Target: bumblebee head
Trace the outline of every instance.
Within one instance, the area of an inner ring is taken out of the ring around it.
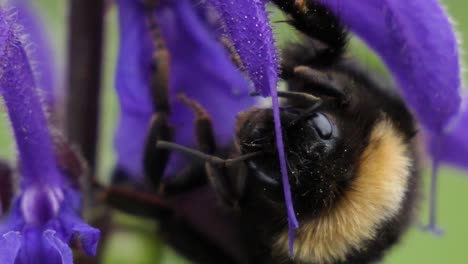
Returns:
[[[320,210],[324,205],[331,203],[336,192],[350,179],[351,171],[341,161],[347,153],[353,152],[343,145],[342,136],[343,132],[337,124],[333,115],[319,110],[308,111],[301,108],[289,107],[281,109],[281,118],[283,126],[283,132],[289,179],[292,193],[297,212],[311,212]],[[275,139],[272,109],[256,109],[247,113],[248,117],[238,135],[239,144],[243,154],[260,151],[265,154],[249,161],[250,175],[254,175],[254,186],[258,187],[257,193],[267,200],[276,203],[283,203],[282,182]]]
[[[342,76],[336,76],[337,84],[343,92],[343,97],[338,98],[334,96],[321,96],[316,103],[312,102],[288,95],[280,111],[289,179],[295,210],[299,215],[307,217],[320,214],[324,210],[328,210],[335,204],[352,185],[358,174],[362,159],[363,153],[369,145],[372,132],[385,118],[385,110],[375,95],[362,88],[363,84]],[[284,205],[284,200],[279,163],[275,140],[273,116],[272,110],[267,108],[256,108],[248,111],[240,115],[238,122],[237,141],[243,154],[260,151],[265,154],[249,161],[250,172],[253,177],[258,195],[270,204]],[[297,96],[303,92],[292,92]],[[302,91],[308,88],[302,87]],[[296,82],[295,87],[299,87]]]

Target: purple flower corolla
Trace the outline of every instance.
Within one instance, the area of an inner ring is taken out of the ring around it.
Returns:
[[[442,230],[438,228],[436,222],[437,213],[436,203],[438,188],[437,184],[438,178],[438,170],[441,163],[446,163],[464,169],[468,169],[468,138],[466,134],[468,127],[468,97],[465,95],[460,112],[448,126],[442,134],[438,133],[428,133],[427,138],[430,151],[433,159],[431,181],[430,205],[429,218],[429,224],[424,228],[438,235],[442,234]]]
[[[189,1],[173,1],[177,2],[157,10],[154,17],[161,28],[170,54],[170,102],[172,106],[170,116],[171,125],[175,130],[174,142],[189,146],[195,146],[193,114],[188,108],[177,100],[177,93],[183,93],[199,102],[212,115],[217,140],[220,145],[226,145],[233,139],[235,119],[238,112],[253,104],[255,100],[249,97],[250,88],[243,76],[232,64],[227,53],[217,41],[215,32],[211,32],[208,26]],[[150,33],[147,23],[147,10],[140,0],[118,0],[121,33],[119,58],[116,79],[117,90],[121,107],[120,123],[116,135],[115,142],[118,158],[117,164],[137,180],[142,174],[142,153],[151,116],[155,109],[151,98],[150,85],[153,63],[151,58],[156,49],[151,42]],[[170,175],[176,173],[187,160],[182,154],[173,153],[165,174]]]
[[[79,239],[84,250],[89,254],[94,254],[99,236],[99,231],[85,224],[77,215],[79,208],[79,194],[68,182],[58,166],[51,137],[36,86],[33,74],[16,21],[17,17],[0,8],[0,91],[5,103],[16,141],[19,155],[20,192],[16,197],[10,210],[0,227],[0,264],[15,263],[73,263],[71,250],[68,244],[75,238]]]
[[[116,73],[116,88],[120,105],[120,118],[114,141],[117,157],[117,166],[124,171],[135,180],[141,180],[143,173],[143,153],[144,145],[151,116],[154,110],[150,88],[151,71],[154,48],[151,42],[150,32],[146,23],[144,6],[141,1],[135,0],[118,0],[119,13],[120,43]]]
[[[50,111],[54,110],[56,87],[56,68],[54,63],[50,63],[50,58],[53,57],[51,47],[45,31],[44,30],[41,17],[35,12],[30,0],[9,0],[10,5],[14,6],[14,12],[16,13],[17,23],[22,28],[21,32],[25,34],[28,44],[27,48],[28,59],[37,65],[32,67],[37,81],[41,98],[44,103],[46,110]],[[0,213],[5,210],[6,211],[9,207],[13,190],[12,183],[11,169],[8,164],[2,163],[0,167],[0,195],[3,208],[0,208]],[[48,63],[41,63],[46,61]]]
[[[364,40],[385,62],[402,91],[406,101],[414,111],[424,127],[435,133],[441,133],[459,111],[460,103],[461,74],[457,40],[449,19],[438,0],[362,0],[358,2],[354,1],[332,0],[319,0],[333,11],[351,31]]]
[[[412,109],[430,137],[429,145],[432,149],[434,164],[433,163],[430,203],[430,221],[427,229],[436,233],[440,233],[435,224],[435,200],[437,189],[437,172],[440,161],[460,162],[463,153],[468,151],[466,143],[461,133],[466,126],[466,113],[459,113],[461,101],[460,91],[461,85],[461,70],[457,39],[449,19],[438,0],[362,0],[357,3],[353,1],[331,0],[319,0],[333,11],[351,31],[364,40],[383,59],[397,82],[405,100]],[[458,120],[458,125],[451,132],[451,125]],[[460,144],[455,148],[446,148],[450,145],[456,143]]]
[[[431,152],[432,152],[434,157],[438,157],[439,161],[464,169],[468,169],[468,138],[467,134],[468,130],[468,96],[465,96],[463,100],[460,114],[455,119],[453,123],[446,130],[443,136],[442,136],[437,140],[432,140]]]
[[[254,85],[254,89],[263,95],[272,97],[272,105],[275,127],[275,133],[281,171],[284,194],[287,210],[289,226],[289,240],[290,252],[292,252],[293,246],[294,230],[299,225],[294,211],[288,176],[281,125],[279,106],[277,94],[278,74],[278,63],[274,37],[265,6],[268,0],[210,0],[208,1],[218,13],[224,27],[224,33],[232,43],[237,53],[248,76]]]
[[[51,108],[46,110],[53,110],[54,104],[56,103],[57,85],[58,81],[57,78],[58,74],[56,74],[58,70],[55,63],[50,63],[54,61],[53,54],[49,37],[45,29],[44,31],[42,18],[34,11],[34,7],[31,0],[10,0],[9,2],[14,6],[17,13],[17,23],[23,27],[22,32],[26,35],[28,43],[30,43],[28,49],[28,56],[33,65],[33,72],[37,81],[37,85],[40,90],[40,95],[46,107]]]
[[[223,25],[224,33],[231,42],[237,52],[246,72],[253,83],[256,91],[266,96],[271,95],[271,87],[276,88],[278,80],[278,68],[276,47],[274,46],[275,41],[266,10],[265,0],[210,0],[208,1],[218,13]]]
[[[235,121],[237,113],[253,105],[256,101],[249,96],[250,87],[241,72],[235,68],[228,55],[216,37],[216,33],[211,31],[209,25],[199,14],[191,1],[187,0],[178,0],[159,7],[154,13],[170,55],[170,79],[169,87],[173,109],[170,121],[175,130],[175,142],[189,146],[194,146],[195,142],[193,122],[194,116],[190,109],[177,100],[176,94],[183,93],[197,101],[205,108],[212,117],[217,143],[221,146],[230,143],[233,139],[235,128]],[[177,153],[171,157],[169,164],[168,171],[175,171],[186,157]]]

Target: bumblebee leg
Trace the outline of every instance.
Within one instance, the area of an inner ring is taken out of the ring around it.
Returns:
[[[216,152],[216,142],[213,129],[211,118],[207,111],[196,101],[189,98],[183,94],[179,94],[178,97],[180,101],[186,105],[192,110],[195,115],[195,133],[197,145],[199,150],[204,153],[212,155]]]
[[[311,38],[322,43],[326,46],[323,50],[331,56],[340,55],[343,53],[346,45],[347,37],[346,31],[340,23],[339,19],[329,11],[326,7],[314,0],[272,0],[275,4],[292,18],[290,24],[302,33]]]
[[[151,89],[153,98],[155,113],[151,121],[150,128],[148,132],[144,151],[143,164],[145,176],[152,184],[156,189],[158,188],[170,156],[169,150],[158,149],[154,148],[154,143],[158,140],[164,140],[171,141],[173,136],[173,131],[169,124],[169,118],[171,110],[169,99],[169,90],[168,86],[169,70],[169,54],[166,48],[158,27],[156,19],[152,13],[148,11],[147,19],[147,23],[152,36],[155,51],[153,55],[153,73],[151,77]]]
[[[165,149],[158,149],[154,147],[154,143],[159,140],[163,140],[172,141],[172,130],[169,124],[167,114],[163,113],[157,113],[153,115],[153,116],[148,134],[147,135],[144,152],[143,161],[143,165],[145,176],[152,184],[155,189],[158,188],[162,177],[169,159],[170,154],[169,150]]]
[[[227,38],[225,37],[221,37],[221,42],[225,48],[228,52],[231,60],[234,64],[240,71],[245,72],[246,69],[245,68],[240,57],[231,41]]]
[[[165,148],[155,148],[155,143],[161,141],[171,141],[172,134],[166,120],[162,120],[164,117],[164,111],[156,114],[148,136],[146,147],[144,164],[147,177],[150,178],[155,186],[159,183],[160,178],[163,173],[170,154],[171,149]],[[195,123],[196,137],[196,141],[203,152],[213,154],[216,150],[216,146],[210,117],[206,110],[199,104],[183,95],[179,95],[179,99],[191,109],[195,113],[196,119]],[[167,180],[164,185],[164,193],[170,196],[193,189],[206,183],[205,173],[203,163],[201,162],[182,170],[175,176]],[[165,93],[161,93],[159,98],[163,98]],[[168,105],[164,101],[161,105]]]
[[[195,131],[198,147],[201,152],[211,155],[215,153],[216,149],[216,145],[214,133],[212,125],[211,118],[205,109],[197,102],[181,94],[178,98],[193,111],[195,115]],[[228,204],[232,204],[238,200],[238,196],[235,179],[231,172],[238,164],[229,168],[222,163],[218,165],[214,165],[210,162],[206,162],[205,165],[207,177],[214,190],[222,200]]]
[[[158,219],[170,215],[172,211],[159,196],[139,191],[133,190],[127,187],[112,186],[108,187],[103,186],[98,183],[94,185],[103,191],[98,199],[103,200],[114,208],[122,211],[131,214],[143,217]]]
[[[150,10],[153,10],[150,7],[147,16],[147,23],[150,33],[151,31],[152,42],[155,49],[153,56],[153,73],[151,76],[151,90],[156,111],[159,112],[170,113],[171,110],[169,102],[169,90],[168,86],[169,82],[169,53],[166,47],[156,20],[156,18]]]
[[[299,65],[305,65],[319,69],[328,67],[336,64],[343,56],[347,42],[347,32],[341,24],[338,18],[325,7],[316,1],[310,0],[272,0],[276,5],[287,14],[289,18],[287,22],[303,34],[303,40],[301,44],[290,43],[283,51],[281,67],[281,78],[288,81],[297,82],[296,77],[295,67]],[[316,81],[306,86],[314,86],[318,80],[320,84],[324,84],[322,74],[312,80]],[[304,83],[290,83],[289,87],[302,87]],[[325,85],[326,88],[334,88],[329,85]],[[326,80],[325,84],[330,83],[334,82]],[[295,91],[301,91],[296,88]],[[329,91],[329,89],[321,89]]]
[[[245,186],[247,171],[247,169],[244,163],[239,163],[229,167],[225,166],[217,166],[206,162],[206,167],[207,177],[209,180],[211,185],[217,194],[220,199],[228,206],[236,208],[241,202],[244,195]]]
[[[297,66],[293,68],[294,76],[301,80],[305,81],[308,84],[313,87],[309,92],[317,95],[318,96],[327,96],[339,99],[344,99],[345,95],[343,91],[339,86],[332,76],[326,73],[312,68],[308,66]]]
[[[178,144],[165,141],[159,141],[155,144],[157,148],[168,149],[174,151],[178,151],[199,159],[205,161],[205,167],[208,180],[216,193],[227,205],[235,206],[241,202],[244,193],[247,170],[246,166],[244,162],[247,160],[262,154],[262,152],[254,152],[231,159],[224,159],[195,150]]]

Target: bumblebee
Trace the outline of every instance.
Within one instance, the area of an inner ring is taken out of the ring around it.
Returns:
[[[170,107],[164,85],[154,84],[155,97],[164,108],[155,114],[149,133],[144,162],[147,178],[153,183],[156,194],[136,193],[115,185],[107,191],[107,201],[126,211],[157,218],[160,223],[161,236],[184,256],[196,263],[263,263],[284,264],[307,263],[370,263],[380,260],[388,249],[396,243],[410,224],[417,199],[419,176],[416,143],[417,128],[414,118],[392,84],[383,82],[346,55],[348,33],[337,17],[315,1],[274,0],[275,4],[289,16],[291,25],[302,34],[301,43],[287,45],[282,54],[281,77],[287,84],[287,91],[277,92],[283,99],[280,111],[292,198],[300,226],[295,232],[295,242],[291,256],[288,247],[288,225],[275,139],[272,109],[256,107],[239,114],[236,126],[236,136],[231,147],[217,149],[209,113],[197,102],[181,94],[180,100],[193,110],[196,116],[195,127],[198,150],[190,149],[170,142],[172,133],[167,117]],[[173,151],[181,151],[194,157],[194,163],[173,177],[174,181],[159,184],[169,156]]]

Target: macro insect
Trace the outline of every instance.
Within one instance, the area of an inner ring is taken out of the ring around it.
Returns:
[[[210,119],[210,114],[197,102],[183,95],[178,98],[195,113],[195,130],[198,149],[192,149],[171,143],[172,133],[168,119],[170,108],[166,84],[160,81],[164,66],[158,59],[159,74],[153,84],[154,99],[158,107],[149,130],[144,161],[146,177],[152,184],[152,193],[136,192],[120,186],[111,187],[107,191],[108,202],[126,211],[158,218],[162,237],[188,259],[200,263],[365,263],[378,261],[390,247],[396,243],[410,224],[416,201],[419,176],[415,142],[417,130],[414,118],[392,85],[381,81],[346,55],[348,33],[337,17],[315,1],[274,0],[275,4],[289,16],[291,25],[302,34],[301,42],[288,45],[283,52],[280,77],[287,83],[287,91],[277,92],[283,100],[280,108],[293,202],[300,226],[296,231],[292,257],[288,248],[288,225],[275,140],[272,108],[255,107],[240,113],[236,125],[236,136],[231,146],[217,147]],[[194,158],[192,163],[172,177],[172,181],[160,183],[169,155],[176,150]],[[155,55],[160,59],[168,55],[163,52]],[[149,21],[149,25],[157,28],[155,21]]]

